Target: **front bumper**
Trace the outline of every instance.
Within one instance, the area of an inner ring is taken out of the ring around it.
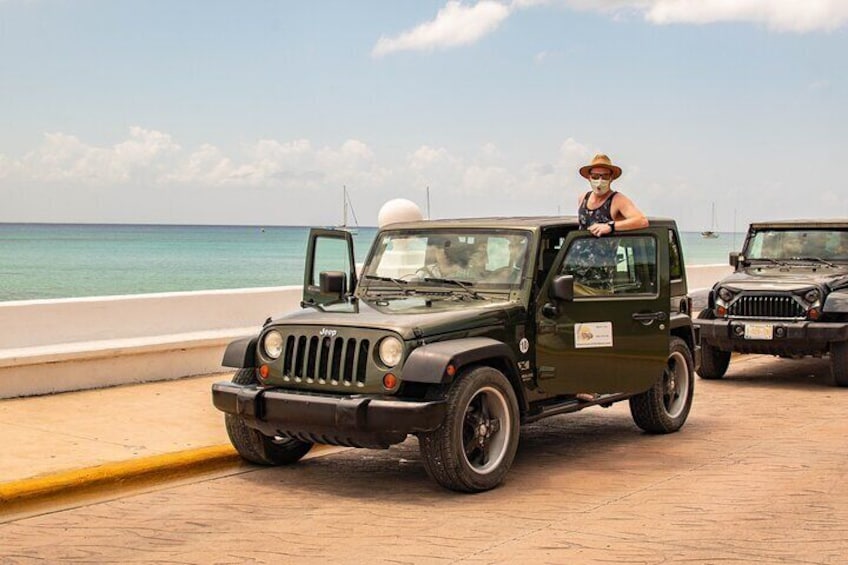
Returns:
[[[713,320],[699,319],[695,321],[700,331],[700,342],[722,350],[749,353],[803,355],[820,354],[828,351],[830,343],[848,340],[848,323],[837,323],[802,321],[794,322],[773,320],[737,319],[719,319]],[[764,324],[773,324],[773,339],[745,339],[744,334],[745,324]]]
[[[440,427],[446,412],[446,404],[444,400],[426,401],[413,401],[379,398],[371,396],[340,396],[262,388],[255,385],[241,385],[225,381],[213,384],[212,393],[214,406],[223,412],[237,416],[248,426],[268,436],[283,435],[311,442],[358,447],[384,448],[403,441],[411,433],[430,431]]]

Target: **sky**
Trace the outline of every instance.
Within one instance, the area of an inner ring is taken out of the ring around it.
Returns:
[[[628,195],[648,216],[673,217],[684,230],[709,229],[713,202],[719,231],[743,230],[749,221],[794,218],[848,217],[848,192],[842,168],[848,158],[848,0],[641,0],[319,1],[0,0],[0,222],[332,225],[341,222],[343,186],[347,188],[360,225],[375,225],[379,208],[390,198],[407,198],[424,207],[429,186],[432,218],[575,213],[577,198],[589,188],[576,171],[596,153],[607,153],[625,172],[612,186]]]

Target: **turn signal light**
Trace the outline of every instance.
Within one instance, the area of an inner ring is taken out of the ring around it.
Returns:
[[[808,318],[812,320],[816,320],[820,318],[821,313],[819,309],[817,308],[812,308],[808,310],[807,314]]]
[[[446,368],[446,374],[450,377],[454,377],[456,373],[456,368],[453,364],[449,364]]]
[[[389,390],[393,389],[397,386],[398,382],[397,377],[391,373],[387,373],[383,378],[383,387]]]
[[[267,379],[269,375],[270,371],[269,367],[264,364],[260,366],[259,370],[259,374],[262,379]]]
[[[720,305],[716,305],[716,316],[719,317],[725,317],[727,313],[727,311],[726,307]]]

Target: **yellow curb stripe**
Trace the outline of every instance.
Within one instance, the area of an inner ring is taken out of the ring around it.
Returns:
[[[236,464],[242,461],[233,448],[227,444],[152,456],[52,474],[45,476],[0,483],[0,507],[5,509],[12,505],[32,502],[60,495],[69,494],[107,485],[118,485],[161,477],[173,477],[193,472],[205,471]]]

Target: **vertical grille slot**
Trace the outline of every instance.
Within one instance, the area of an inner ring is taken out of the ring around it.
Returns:
[[[321,383],[323,382],[328,378],[329,370],[328,366],[330,350],[331,350],[331,341],[329,337],[324,337],[321,341],[319,363],[317,370],[317,377]]]
[[[317,336],[310,337],[308,351],[306,371],[306,379],[315,379],[316,358],[318,351],[319,341]]]
[[[304,373],[305,357],[307,340],[306,336],[299,336],[297,343],[297,349],[294,364],[294,376],[297,378],[302,378]]]
[[[370,344],[369,340],[362,340],[360,344],[356,370],[356,379],[357,383],[364,384],[366,377],[367,363]]]
[[[285,348],[284,352],[284,356],[283,375],[290,376],[292,371],[293,355],[295,340],[295,336],[289,335],[286,340]]]
[[[802,318],[805,314],[804,308],[790,295],[755,295],[753,296],[741,296],[729,306],[729,316],[761,318]]]
[[[356,340],[352,338],[349,338],[346,344],[344,360],[344,369],[343,373],[344,381],[348,383],[352,382],[353,378],[354,361],[356,350]]]
[[[332,360],[331,364],[330,377],[332,381],[339,382],[340,380],[340,374],[342,359],[342,350],[344,346],[344,339],[338,336],[334,341],[332,355]]]

